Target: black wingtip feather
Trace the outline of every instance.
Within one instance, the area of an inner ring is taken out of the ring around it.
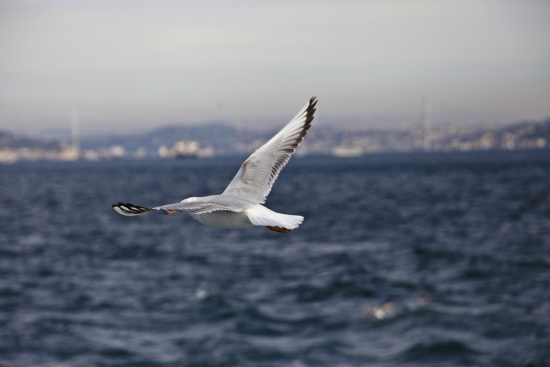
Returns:
[[[113,208],[117,208],[126,213],[131,214],[139,214],[147,212],[153,210],[150,208],[148,208],[128,203],[123,203],[119,202],[118,204],[113,204],[112,206]]]

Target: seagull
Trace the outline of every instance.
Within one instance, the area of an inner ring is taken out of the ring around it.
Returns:
[[[246,159],[229,185],[221,195],[214,195],[202,197],[192,197],[185,199],[178,203],[163,205],[151,208],[125,203],[112,204],[113,209],[119,214],[126,216],[138,216],[154,211],[164,211],[165,215],[181,212],[189,214],[195,219],[205,225],[216,228],[238,229],[259,226],[263,226],[274,232],[287,233],[296,228],[301,224],[304,218],[300,216],[283,214],[272,211],[263,205],[277,177],[305,136],[313,120],[317,102],[316,97],[312,97],[309,101],[288,124],[266,143]]]

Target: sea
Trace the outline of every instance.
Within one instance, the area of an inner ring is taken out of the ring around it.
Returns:
[[[182,214],[164,216],[160,211],[139,217],[124,217],[115,213],[110,205],[120,202],[151,206],[181,201],[187,197],[221,193],[240,167],[244,157],[162,161],[158,160],[57,163],[20,163],[0,166],[0,367],[61,367],[252,366],[256,367],[455,366],[535,367],[550,366],[550,150],[517,152],[374,154],[356,158],[293,157],[275,184],[265,205],[278,212],[305,216],[304,224],[289,233],[276,233],[262,227],[241,230],[211,229]]]

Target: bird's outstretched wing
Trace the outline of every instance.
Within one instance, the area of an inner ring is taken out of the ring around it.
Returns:
[[[263,204],[275,181],[283,167],[287,164],[292,154],[303,139],[311,125],[312,120],[314,119],[315,107],[317,102],[316,97],[312,97],[309,101],[300,111],[284,128],[265,144],[254,152],[242,165],[240,169],[222,195],[235,195],[253,202]]]
[[[187,202],[185,203],[181,202],[179,203],[169,204],[151,208],[144,207],[126,203],[112,204],[113,209],[119,214],[126,216],[138,216],[154,211],[163,211],[167,214],[172,214],[178,212],[190,214],[203,214],[218,211],[225,211],[240,212],[244,210],[242,209],[211,202]]]

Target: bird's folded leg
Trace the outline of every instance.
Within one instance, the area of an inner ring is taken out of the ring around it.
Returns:
[[[286,233],[290,232],[290,230],[282,227],[276,226],[266,226],[269,230],[282,233]]]
[[[164,215],[168,215],[177,213],[179,211],[173,210],[166,210],[164,213]]]

